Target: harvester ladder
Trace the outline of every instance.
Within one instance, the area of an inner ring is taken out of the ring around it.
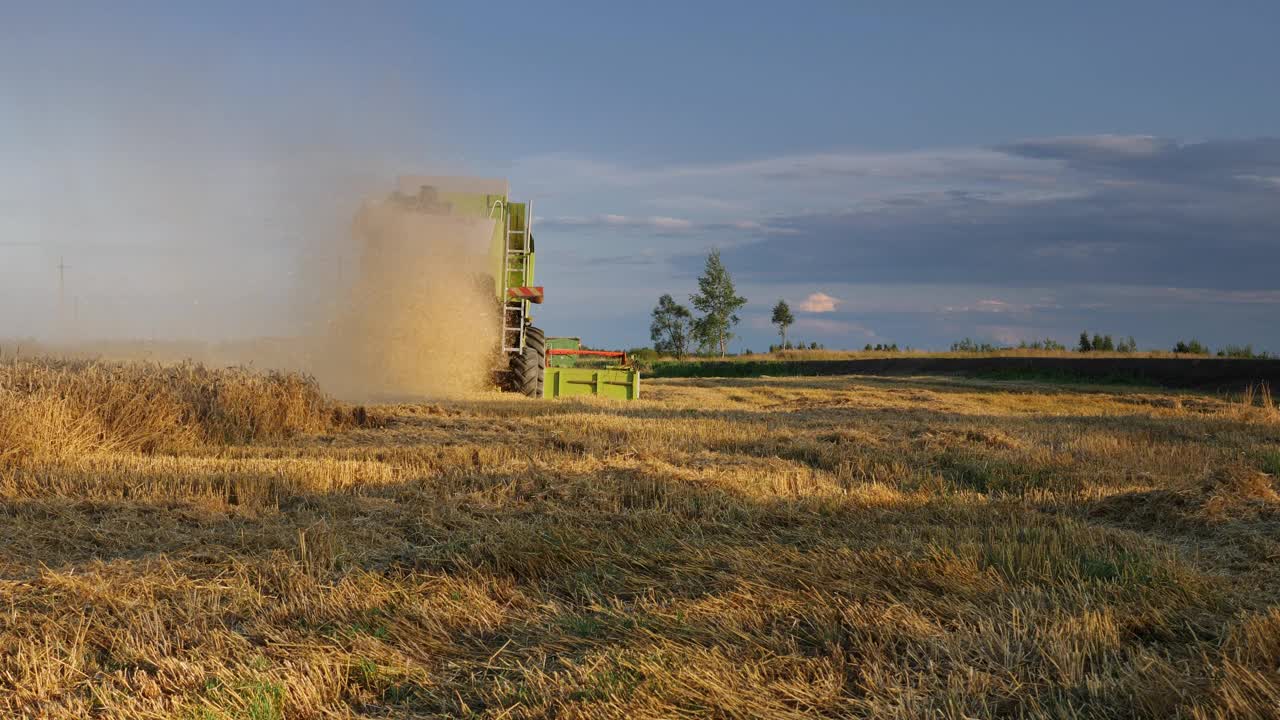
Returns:
[[[530,244],[532,216],[532,203],[524,204],[523,223],[516,223],[516,216],[510,205],[506,206],[505,218],[506,246],[503,271],[503,349],[507,352],[519,352],[523,350],[525,341],[527,300],[511,298],[507,292],[512,286],[512,276],[517,274],[520,279],[519,284],[523,285],[527,274],[530,251]]]

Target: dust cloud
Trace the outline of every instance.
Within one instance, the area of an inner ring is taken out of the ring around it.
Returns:
[[[201,340],[199,323],[191,322],[180,338],[88,338],[95,329],[81,325],[45,340],[0,341],[0,355],[7,345],[9,352],[164,362],[197,361],[215,365],[244,365],[267,369],[294,370],[314,375],[329,393],[351,402],[396,401],[468,396],[491,388],[501,357],[498,352],[500,328],[490,251],[494,219],[422,212],[389,198],[365,202],[341,238],[344,247],[339,251],[304,247],[288,295],[246,311],[289,324],[280,335]],[[315,264],[316,257],[355,266],[335,275],[331,262]]]
[[[383,201],[404,173],[471,174],[459,161],[442,161],[432,152],[433,131],[444,103],[432,89],[431,69],[403,63],[401,24],[393,14],[350,11],[351,17],[288,16],[276,30],[296,38],[289,57],[240,55],[219,47],[194,48],[131,25],[105,22],[115,11],[85,9],[74,14],[31,6],[0,30],[0,268],[0,355],[52,354],[285,369],[313,373],[329,391],[351,401],[455,395],[483,387],[497,358],[496,299],[475,283],[488,255],[488,221],[410,214]],[[174,10],[164,21],[199,38],[206,33],[184,10]]]
[[[494,228],[494,220],[419,212],[391,201],[367,203],[353,224],[353,239],[361,247],[360,271],[344,302],[336,304],[323,336],[310,341],[318,344],[311,368],[327,389],[343,397],[384,399],[459,395],[483,389],[491,381],[499,338],[497,302],[493,294],[492,268],[488,267],[489,245]]]

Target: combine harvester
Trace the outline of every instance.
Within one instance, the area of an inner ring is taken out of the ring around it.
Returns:
[[[531,306],[544,302],[544,287],[535,285],[535,243],[532,231],[531,203],[510,202],[507,180],[432,176],[412,176],[399,179],[400,192],[394,193],[389,201],[414,212],[494,220],[488,262],[492,272],[479,280],[491,288],[500,308],[502,365],[496,370],[500,387],[532,397],[553,397],[591,395],[626,400],[639,398],[639,373],[623,352],[583,350],[577,338],[547,338],[542,329],[532,324]]]

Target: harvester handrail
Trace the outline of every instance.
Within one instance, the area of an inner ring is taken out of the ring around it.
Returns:
[[[547,348],[545,351],[548,366],[550,366],[550,357],[558,355],[578,355],[604,357],[621,358],[621,365],[627,365],[627,356],[625,351],[612,351],[558,348]]]

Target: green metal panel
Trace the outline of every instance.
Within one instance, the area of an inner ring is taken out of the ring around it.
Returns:
[[[623,400],[639,399],[640,393],[640,383],[639,372],[633,368],[598,368],[550,367],[545,370],[544,387],[544,397],[548,398],[582,396],[595,396]]]
[[[546,339],[546,347],[549,349],[564,349],[575,350],[580,349],[581,345],[580,338],[572,337],[550,337]],[[549,360],[549,365],[553,367],[574,367],[577,363],[577,357],[570,355],[552,355]]]

